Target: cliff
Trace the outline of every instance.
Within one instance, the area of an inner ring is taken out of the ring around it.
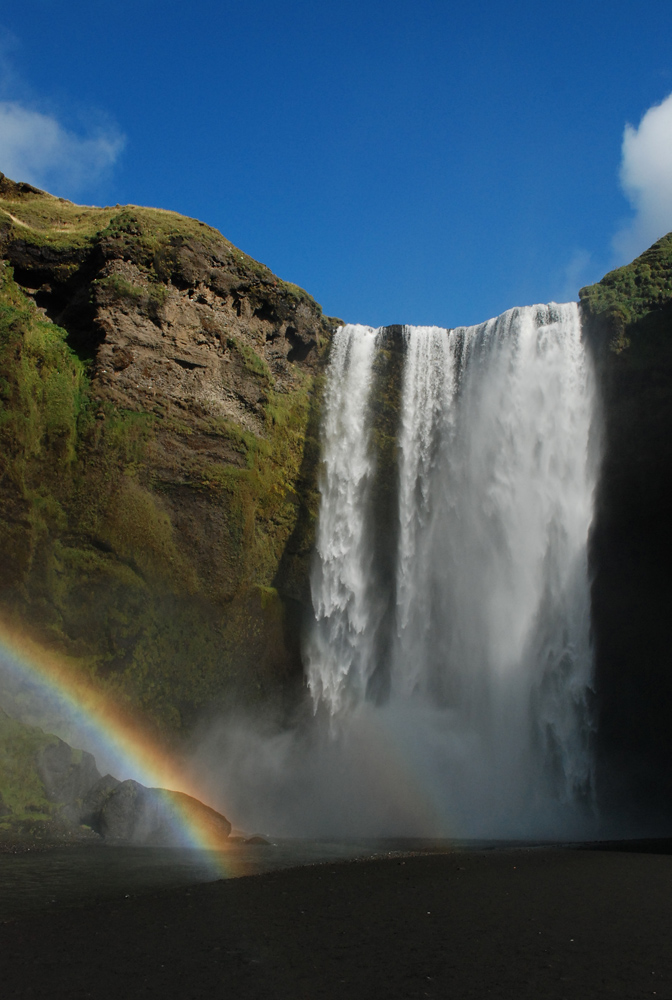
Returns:
[[[596,662],[597,738],[603,799],[622,809],[625,803],[634,823],[670,814],[672,794],[672,515],[672,237],[670,233],[629,265],[607,274],[598,284],[580,290],[585,327],[595,351],[603,412],[604,457],[599,483],[591,545],[592,582],[592,625]]]
[[[85,839],[87,835],[74,821],[73,808],[82,798],[89,786],[100,779],[93,757],[85,752],[74,750],[57,738],[9,717],[0,708],[0,772],[2,776],[0,794],[0,851],[4,842],[47,838],[51,840]]]
[[[175,733],[199,712],[230,697],[261,698],[301,677],[298,624],[307,586],[307,565],[316,514],[317,411],[324,354],[334,325],[306,292],[279,279],[207,225],[171,212],[137,207],[83,208],[0,176],[0,552],[0,615],[71,658],[74,665]]]

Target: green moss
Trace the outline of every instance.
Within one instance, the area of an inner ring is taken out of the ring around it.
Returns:
[[[11,236],[38,247],[47,246],[77,257],[94,246],[101,238],[115,240],[133,251],[133,259],[145,267],[150,276],[159,281],[169,280],[181,247],[189,243],[199,247],[215,260],[225,259],[228,266],[233,267],[272,287],[292,305],[306,304],[319,315],[322,311],[309,294],[297,286],[279,279],[264,265],[237,248],[217,230],[199,221],[170,211],[129,205],[103,208],[80,206],[42,192],[0,197],[0,229],[4,223]],[[73,262],[64,260],[61,277],[65,281]]]
[[[52,816],[54,807],[46,798],[44,787],[37,769],[37,761],[40,751],[46,746],[56,742],[56,738],[45,734],[39,729],[27,726],[8,716],[0,710],[0,790],[3,804],[10,809],[12,823],[22,819],[43,820],[48,819]]]
[[[131,475],[124,478],[114,496],[114,502],[99,525],[100,537],[121,560],[132,562],[143,577],[149,579],[161,579],[168,587],[172,585],[189,593],[197,587],[195,572],[185,559],[176,544],[171,520],[165,511],[161,510],[156,498]]]
[[[232,445],[234,450],[245,456],[250,455],[258,446],[259,440],[257,436],[234,423],[228,420],[220,418],[208,418],[200,423],[200,429],[207,434],[225,439]]]
[[[137,285],[115,274],[98,279],[93,282],[93,288],[101,291],[114,299],[125,300],[135,307],[142,306],[151,314],[164,304],[168,296],[168,289],[164,284],[157,281],[150,284]]]
[[[242,343],[238,345],[238,349],[242,356],[247,370],[271,384],[271,375],[267,363],[250,347],[246,344]]]
[[[16,199],[3,199],[0,208],[0,218],[4,218],[11,229],[15,229],[22,239],[35,245],[46,245],[58,248],[79,248],[91,243],[97,233],[108,225],[116,210],[109,208],[92,208],[81,206],[43,194]]]
[[[61,476],[76,459],[77,422],[83,408],[87,387],[83,365],[67,345],[65,331],[42,318],[31,302],[24,297],[13,280],[11,269],[6,266],[0,269],[0,370],[3,374],[0,383],[0,477],[7,477],[19,487],[25,487],[26,462],[31,459],[59,458]]]
[[[630,264],[609,273],[598,283],[581,289],[579,295],[582,306],[592,321],[610,328],[612,335],[610,345],[614,353],[620,353],[630,346],[629,328],[664,309],[672,303],[672,233],[657,241],[652,247]]]
[[[266,362],[254,349],[244,342],[239,340],[229,335],[226,340],[227,349],[238,354],[246,370],[264,381],[269,386],[272,382],[272,378],[269,367]]]

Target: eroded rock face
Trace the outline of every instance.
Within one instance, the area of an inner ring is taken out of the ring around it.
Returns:
[[[302,368],[317,364],[317,337],[324,334],[321,321],[307,303],[267,302],[256,308],[249,296],[253,288],[220,265],[215,269],[204,253],[192,250],[189,285],[181,274],[180,286],[151,284],[137,263],[115,258],[105,263],[94,280],[94,329],[99,339],[93,388],[101,400],[108,399],[122,407],[142,411],[157,409],[163,416],[182,416],[191,413],[228,420],[255,434],[264,435],[265,421],[263,408],[271,382],[275,391],[289,393],[300,386]],[[237,290],[222,295],[223,272]],[[212,453],[214,461],[231,460],[231,452],[223,454],[215,448]],[[202,437],[190,447],[206,448],[213,443]],[[262,290],[276,299],[272,284]],[[103,242],[101,251],[111,252]]]
[[[324,318],[319,307],[305,292],[276,278],[270,271],[237,250],[214,230],[177,216],[165,237],[157,237],[146,210],[130,207],[107,212],[83,245],[36,244],[19,226],[5,227],[0,244],[20,286],[30,293],[44,313],[69,332],[72,345],[93,355],[93,388],[95,395],[127,409],[148,413],[157,405],[164,416],[190,414],[225,418],[252,432],[264,435],[264,388],[287,393],[299,387],[305,370],[315,370],[322,341],[329,337],[334,324]],[[59,200],[20,185],[19,206],[44,201],[54,214],[54,222],[43,231],[57,228]],[[180,221],[193,223],[183,233]],[[107,227],[95,229],[109,215]]]
[[[281,280],[207,226],[166,211],[135,208],[85,209],[0,176],[0,298],[10,306],[0,333],[0,364],[6,377],[2,404],[9,416],[0,430],[0,541],[7,565],[0,583],[0,612],[106,676],[116,675],[126,695],[165,729],[184,730],[202,710],[232,697],[257,700],[301,680],[298,626],[308,593],[308,570],[317,506],[319,376],[333,326],[306,292]]]

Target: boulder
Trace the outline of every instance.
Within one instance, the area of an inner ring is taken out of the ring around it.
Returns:
[[[80,822],[95,828],[102,808],[105,803],[114,790],[119,786],[120,781],[111,775],[107,774],[90,787],[83,799],[80,815]]]
[[[100,803],[97,815],[88,814],[91,824],[107,841],[144,846],[217,846],[227,839],[232,826],[225,817],[196,799],[183,793],[156,788],[148,788],[131,779],[113,784],[115,779],[107,776],[92,789],[86,804]]]
[[[62,740],[54,737],[54,742],[44,747],[38,755],[37,768],[45,789],[45,794],[49,801],[67,804],[74,804],[83,798],[86,793],[101,777],[97,769],[94,756],[86,751],[74,749]]]

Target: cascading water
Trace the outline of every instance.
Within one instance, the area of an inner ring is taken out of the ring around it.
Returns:
[[[347,325],[339,330],[333,346],[325,403],[323,434],[329,445],[321,487],[322,500],[316,540],[316,558],[311,582],[316,623],[310,637],[309,684],[315,701],[324,699],[334,711],[343,707],[346,688],[352,689],[356,701],[365,693],[371,640],[369,613],[367,550],[365,536],[365,512],[374,463],[367,437],[367,406],[377,332],[365,326]]]
[[[373,642],[381,621],[372,569],[376,542],[365,527],[377,518],[372,502],[376,463],[371,437],[372,370],[380,331],[350,326],[339,329],[333,345],[324,418],[322,496],[312,590],[315,619],[307,638],[308,681],[316,707],[324,705],[332,719],[332,739],[347,746],[373,728],[394,746],[400,780],[417,782],[430,802],[437,829],[474,836],[569,835],[590,811],[592,788],[589,697],[591,677],[587,551],[596,463],[593,459],[594,385],[582,339],[577,305],[550,305],[512,310],[480,326],[449,331],[434,327],[404,328],[404,352],[398,435],[398,533],[390,543],[396,545],[396,578],[389,582],[395,605],[387,644]],[[367,699],[370,679],[383,671],[387,677],[385,705]]]

